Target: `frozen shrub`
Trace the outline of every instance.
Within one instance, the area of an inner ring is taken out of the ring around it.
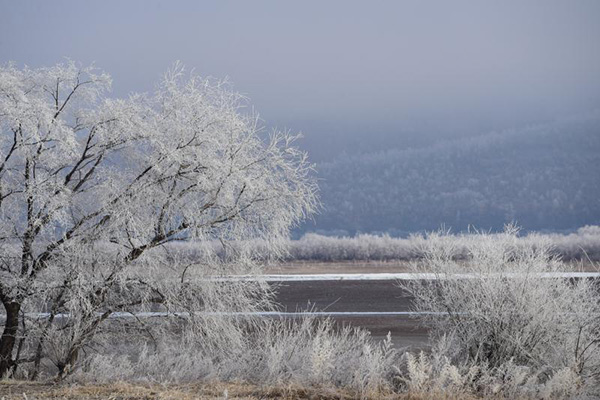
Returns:
[[[530,236],[527,243],[520,242],[515,227],[508,226],[503,234],[483,234],[463,236],[460,242],[444,233],[432,233],[422,244],[423,259],[413,265],[415,272],[434,272],[436,281],[405,281],[400,284],[414,296],[414,306],[417,311],[434,312],[426,317],[426,323],[431,327],[432,341],[449,340],[451,344],[446,347],[445,354],[453,365],[473,365],[489,370],[495,382],[489,382],[487,388],[496,385],[508,396],[523,392],[523,388],[544,383],[552,393],[567,393],[559,387],[561,382],[582,382],[579,386],[589,388],[600,383],[600,291],[596,281],[588,279],[564,279],[556,274],[562,267],[559,259],[554,256],[552,243],[547,236]],[[455,255],[462,245],[467,249],[467,260],[457,261]],[[423,364],[413,363],[423,369]]]
[[[330,319],[317,319],[307,315],[293,320],[277,319],[263,319],[259,321],[238,321],[237,325],[243,335],[222,334],[218,342],[214,342],[216,338],[199,337],[195,331],[183,330],[177,338],[165,338],[157,347],[141,346],[134,340],[117,348],[113,345],[108,352],[94,354],[74,375],[72,379],[80,381],[109,382],[116,380],[161,382],[166,383],[204,381],[217,379],[227,381],[243,381],[266,385],[284,385],[315,386],[350,389],[364,398],[391,390],[397,353],[392,347],[390,336],[382,343],[374,341],[366,331],[348,327],[336,327]],[[224,326],[230,328],[236,325],[229,321]]]
[[[223,361],[219,368],[219,376],[224,379],[240,379],[267,384],[280,384],[317,385],[351,389],[360,394],[378,393],[390,389],[391,378],[396,351],[392,347],[390,338],[381,344],[373,340],[367,331],[349,327],[336,327],[330,319],[317,319],[307,315],[293,320],[274,319],[262,321],[260,328],[251,334],[245,347],[240,349],[238,354]]]
[[[435,351],[430,354],[422,352],[417,355],[409,353],[404,354],[399,370],[401,386],[400,391],[415,396],[419,395],[425,398],[434,397],[455,396],[459,398],[467,397],[505,399],[576,399],[593,398],[595,389],[592,385],[584,386],[581,377],[568,367],[555,371],[549,379],[540,379],[541,371],[509,361],[496,368],[490,368],[469,363],[454,364],[447,357],[436,355]]]

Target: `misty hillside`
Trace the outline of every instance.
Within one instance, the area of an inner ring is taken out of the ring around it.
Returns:
[[[438,143],[420,149],[392,149],[382,152],[338,157],[332,161],[317,164],[324,209],[314,222],[307,223],[301,230],[353,235],[357,232],[386,232],[395,234],[439,228],[443,224],[456,230],[462,230],[471,225],[484,229],[501,229],[506,222],[515,221],[527,230],[569,230],[588,224],[600,224],[600,114],[565,120],[549,124]]]

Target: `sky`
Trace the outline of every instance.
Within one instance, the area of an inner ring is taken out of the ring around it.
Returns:
[[[600,109],[600,0],[444,1],[175,1],[141,0],[63,1],[0,1],[0,64],[10,61],[33,67],[53,65],[67,57],[85,64],[93,62],[113,76],[113,95],[124,96],[135,91],[148,92],[176,59],[203,76],[228,77],[237,90],[247,95],[267,125],[304,132],[306,145],[314,150],[316,159],[326,158],[330,148],[347,150],[368,142],[370,136],[379,138],[372,143],[397,146],[455,136],[483,133]]]

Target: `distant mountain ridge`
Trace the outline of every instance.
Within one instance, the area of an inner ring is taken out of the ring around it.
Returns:
[[[561,120],[553,123],[436,143],[429,147],[416,149],[392,149],[382,152],[339,157],[332,161],[318,164],[317,169],[324,209],[314,222],[306,224],[299,230],[352,235],[359,232],[385,232],[395,235],[424,230],[436,229],[443,225],[462,231],[470,225],[483,229],[501,230],[505,223],[515,221],[527,230],[571,230],[587,224],[600,224],[600,112],[585,116]]]

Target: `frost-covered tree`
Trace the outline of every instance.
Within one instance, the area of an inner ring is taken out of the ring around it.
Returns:
[[[290,227],[316,208],[316,186],[307,173],[310,169],[305,154],[292,147],[294,138],[281,132],[263,135],[257,117],[240,111],[247,102],[226,83],[185,74],[178,64],[167,73],[152,95],[133,95],[126,99],[112,99],[105,97],[112,81],[108,74],[70,62],[48,68],[20,69],[11,64],[0,68],[0,298],[5,311],[4,329],[0,341],[0,376],[4,376],[21,363],[40,363],[47,341],[53,341],[54,362],[60,373],[66,372],[88,340],[113,313],[129,311],[151,304],[175,304],[208,308],[229,308],[258,306],[248,300],[256,291],[237,284],[235,296],[227,295],[219,285],[201,286],[208,274],[226,274],[237,268],[253,268],[252,259],[242,247],[211,258],[214,246],[201,247],[204,242],[219,240],[226,249],[228,242],[258,238],[269,243],[269,250],[277,252],[279,240],[286,236]],[[193,241],[206,252],[203,264],[176,262],[163,245],[173,241]],[[45,311],[44,318],[35,315]],[[59,341],[63,350],[56,350]]]

